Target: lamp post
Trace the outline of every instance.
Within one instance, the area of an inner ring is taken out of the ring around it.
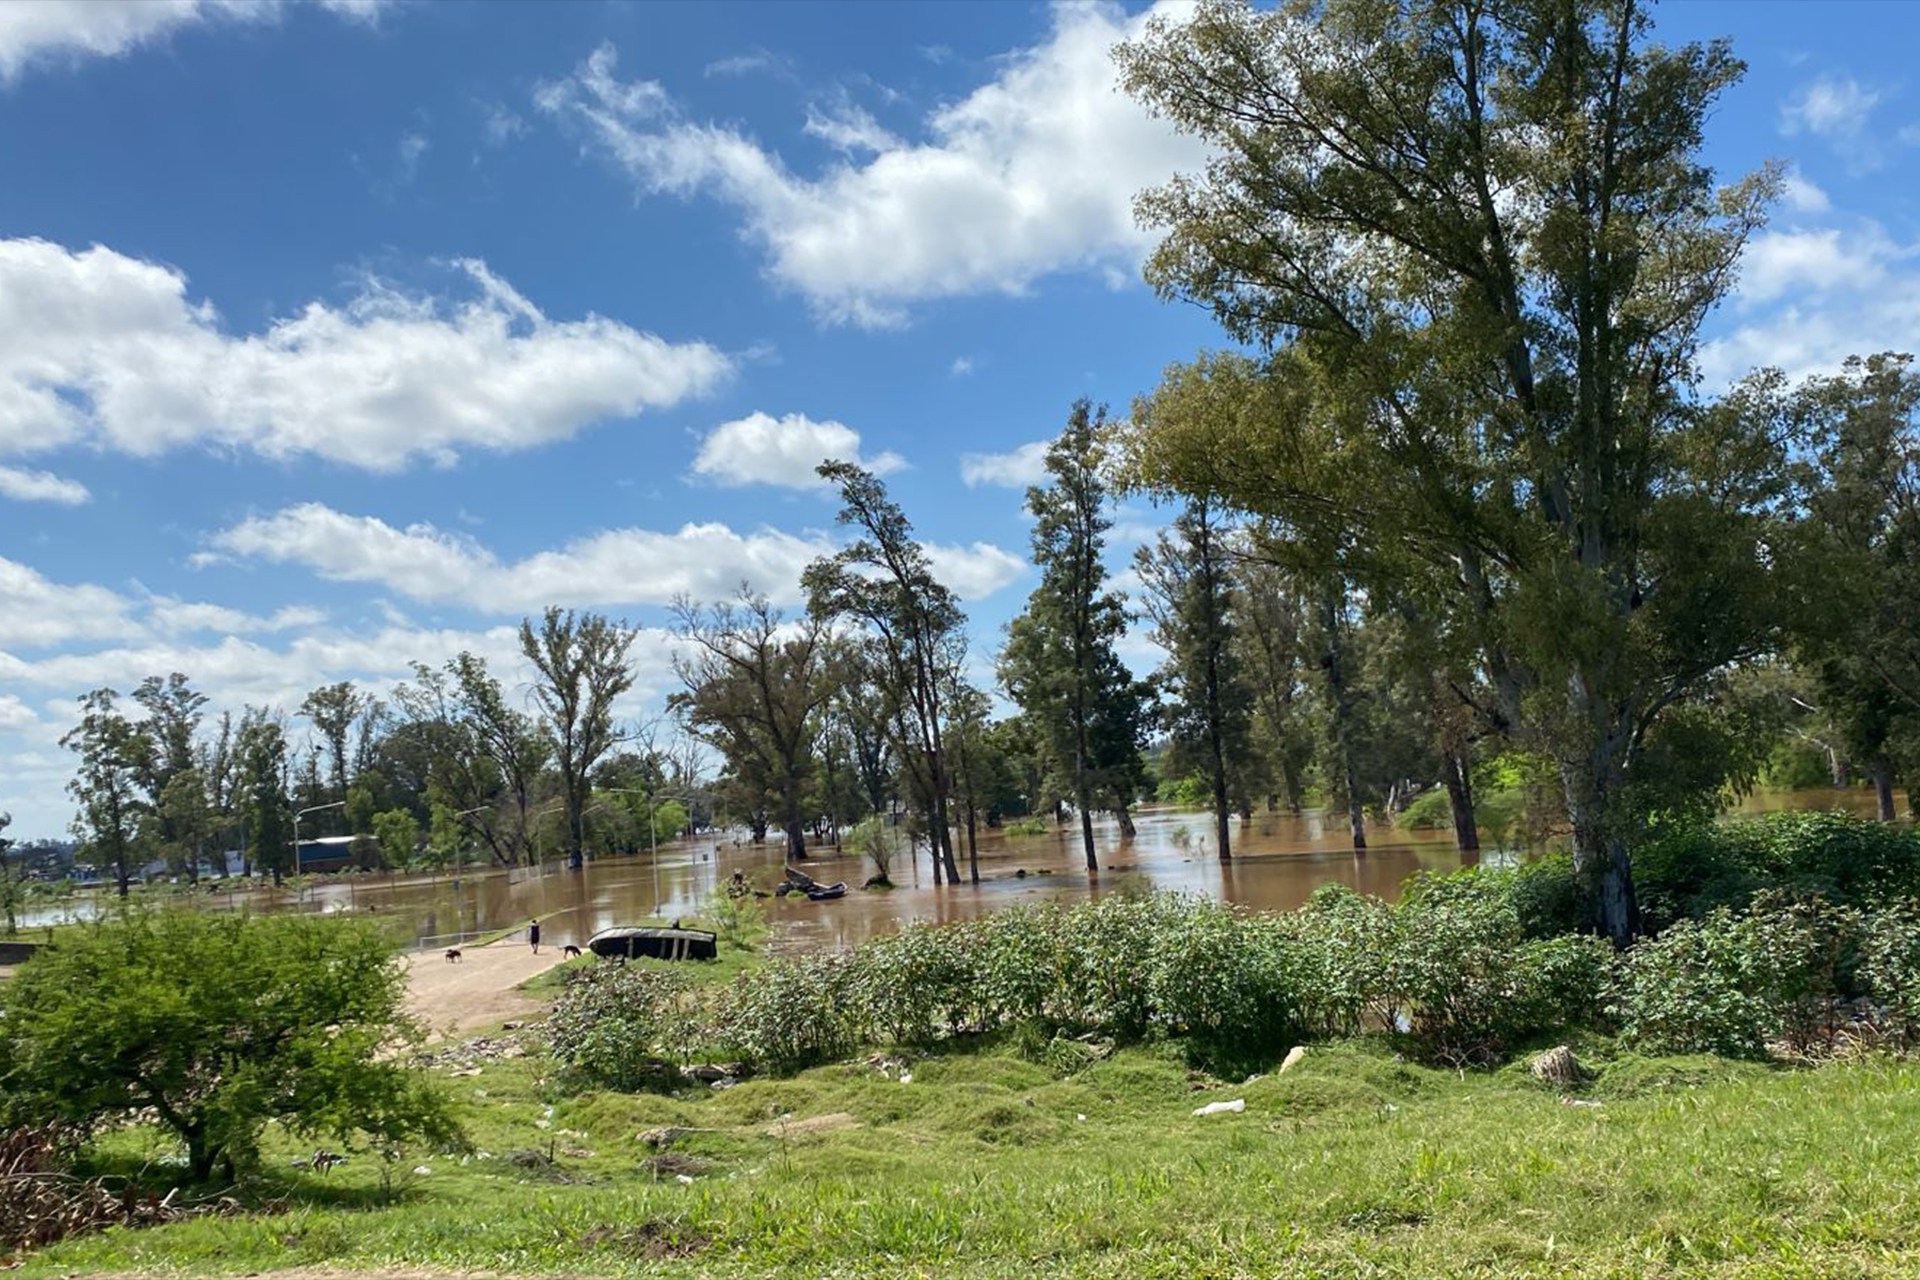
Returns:
[[[324,804],[306,807],[295,811],[292,827],[292,849],[294,857],[294,876],[301,875],[300,848],[298,829],[300,819],[308,813],[344,807],[345,799]]]

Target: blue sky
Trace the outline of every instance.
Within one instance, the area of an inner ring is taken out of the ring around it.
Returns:
[[[643,624],[640,713],[672,684],[663,607],[677,590],[717,597],[742,577],[790,602],[799,565],[833,543],[832,503],[807,481],[819,456],[857,454],[882,470],[971,609],[982,656],[1031,586],[1020,497],[1044,441],[1080,394],[1122,407],[1166,365],[1218,340],[1196,309],[1158,302],[1138,279],[1148,239],[1130,220],[1131,193],[1195,162],[1198,153],[1115,94],[1104,50],[1139,24],[1142,8],[1023,4],[258,3],[19,0],[0,6],[0,804],[25,836],[65,829],[67,758],[57,745],[82,691],[183,669],[224,706],[297,700],[324,679],[391,682],[410,662],[474,648],[516,680],[509,627],[546,602],[605,609]],[[1670,4],[1655,13],[1665,40],[1729,36],[1751,69],[1711,121],[1708,157],[1728,177],[1777,158],[1794,177],[1702,356],[1710,383],[1769,362],[1806,374],[1856,351],[1913,347],[1920,327],[1919,7],[1888,4]],[[1117,557],[1153,518],[1137,504],[1123,513]]]

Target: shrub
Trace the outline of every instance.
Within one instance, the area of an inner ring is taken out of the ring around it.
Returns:
[[[1003,834],[1008,837],[1023,837],[1042,836],[1048,834],[1052,829],[1050,824],[1039,816],[1029,816],[1006,822],[1002,827]]]
[[[1755,899],[1752,909],[1740,915],[1721,907],[1700,921],[1680,920],[1659,936],[1640,942],[1626,954],[1611,994],[1610,1008],[1630,1045],[1651,1053],[1713,1053],[1734,1057],[1765,1058],[1770,1043],[1779,1039],[1801,1051],[1832,1035],[1834,1006],[1849,953],[1860,937],[1858,913],[1811,898],[1796,899],[1772,891]]]
[[[1530,942],[1525,936],[1506,880],[1469,872],[1443,877],[1423,877],[1413,883],[1394,912],[1389,988],[1403,1008],[1407,1030],[1428,1058],[1457,1065],[1490,1062],[1516,1043],[1549,1030],[1587,1021],[1597,1009],[1606,971],[1605,943],[1576,936]]]
[[[417,1136],[448,1142],[459,1136],[441,1095],[391,1051],[419,1034],[403,1007],[405,977],[388,941],[369,923],[300,915],[260,916],[179,909],[136,912],[75,931],[56,949],[38,953],[0,993],[0,1103],[10,1124],[58,1123],[84,1135],[149,1111],[184,1144],[192,1177],[204,1181],[219,1167],[230,1177],[255,1160],[260,1130],[276,1120],[298,1135],[327,1135],[344,1143],[359,1132],[390,1143]]]
[[[1435,830],[1452,828],[1453,816],[1449,796],[1443,788],[1430,788],[1414,797],[1396,817],[1395,825],[1413,830]]]
[[[853,961],[849,954],[777,960],[761,969],[744,975],[728,986],[710,1032],[716,1044],[756,1068],[778,1073],[797,1071],[843,1055],[869,1035],[857,1019],[858,1005],[853,988]]]
[[[1679,919],[1700,918],[1720,907],[1739,910],[1765,887],[1822,896],[1843,904],[1870,905],[1920,892],[1920,833],[1840,813],[1783,812],[1733,822],[1687,824],[1659,834],[1634,850],[1636,887],[1649,928],[1660,929]]]
[[[638,965],[602,964],[567,971],[566,982],[549,1015],[547,1031],[552,1052],[565,1071],[579,1083],[624,1090],[641,1088],[662,1076],[662,1058],[684,1062],[702,1035],[686,980],[678,974]]]
[[[1906,899],[1875,912],[1867,921],[1860,948],[1858,979],[1877,1007],[1876,1017],[1881,1030],[1903,1049],[1920,1045],[1920,900]]]
[[[1217,904],[1193,904],[1144,959],[1144,980],[1157,1031],[1186,1038],[1195,1057],[1212,1062],[1249,1062],[1301,1027],[1300,1003],[1294,988],[1296,966],[1292,962],[1292,938],[1272,917],[1249,917]]]
[[[1294,939],[1293,957],[1301,1003],[1300,1014],[1306,1034],[1323,1039],[1356,1035],[1369,1015],[1382,1024],[1391,1024],[1395,1010],[1388,983],[1393,908],[1379,898],[1360,894],[1343,885],[1331,884],[1317,888],[1302,908],[1285,919]]]
[[[895,933],[874,938],[848,958],[848,985],[859,1023],[900,1042],[928,1042],[961,1028],[980,1025],[980,982],[970,959],[976,928],[967,925],[943,926],[913,924]]]

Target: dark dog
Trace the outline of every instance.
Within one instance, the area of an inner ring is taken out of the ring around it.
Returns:
[[[457,963],[462,961],[462,952],[457,948],[449,948],[445,953],[445,958],[448,963]]]
[[[563,958],[572,958],[579,957],[582,953],[581,949],[577,946],[572,944],[567,944],[562,948]]]

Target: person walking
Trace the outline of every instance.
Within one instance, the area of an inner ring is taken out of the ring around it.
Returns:
[[[541,926],[539,920],[535,918],[530,920],[528,932],[533,952],[536,956],[539,952],[541,934]]]

